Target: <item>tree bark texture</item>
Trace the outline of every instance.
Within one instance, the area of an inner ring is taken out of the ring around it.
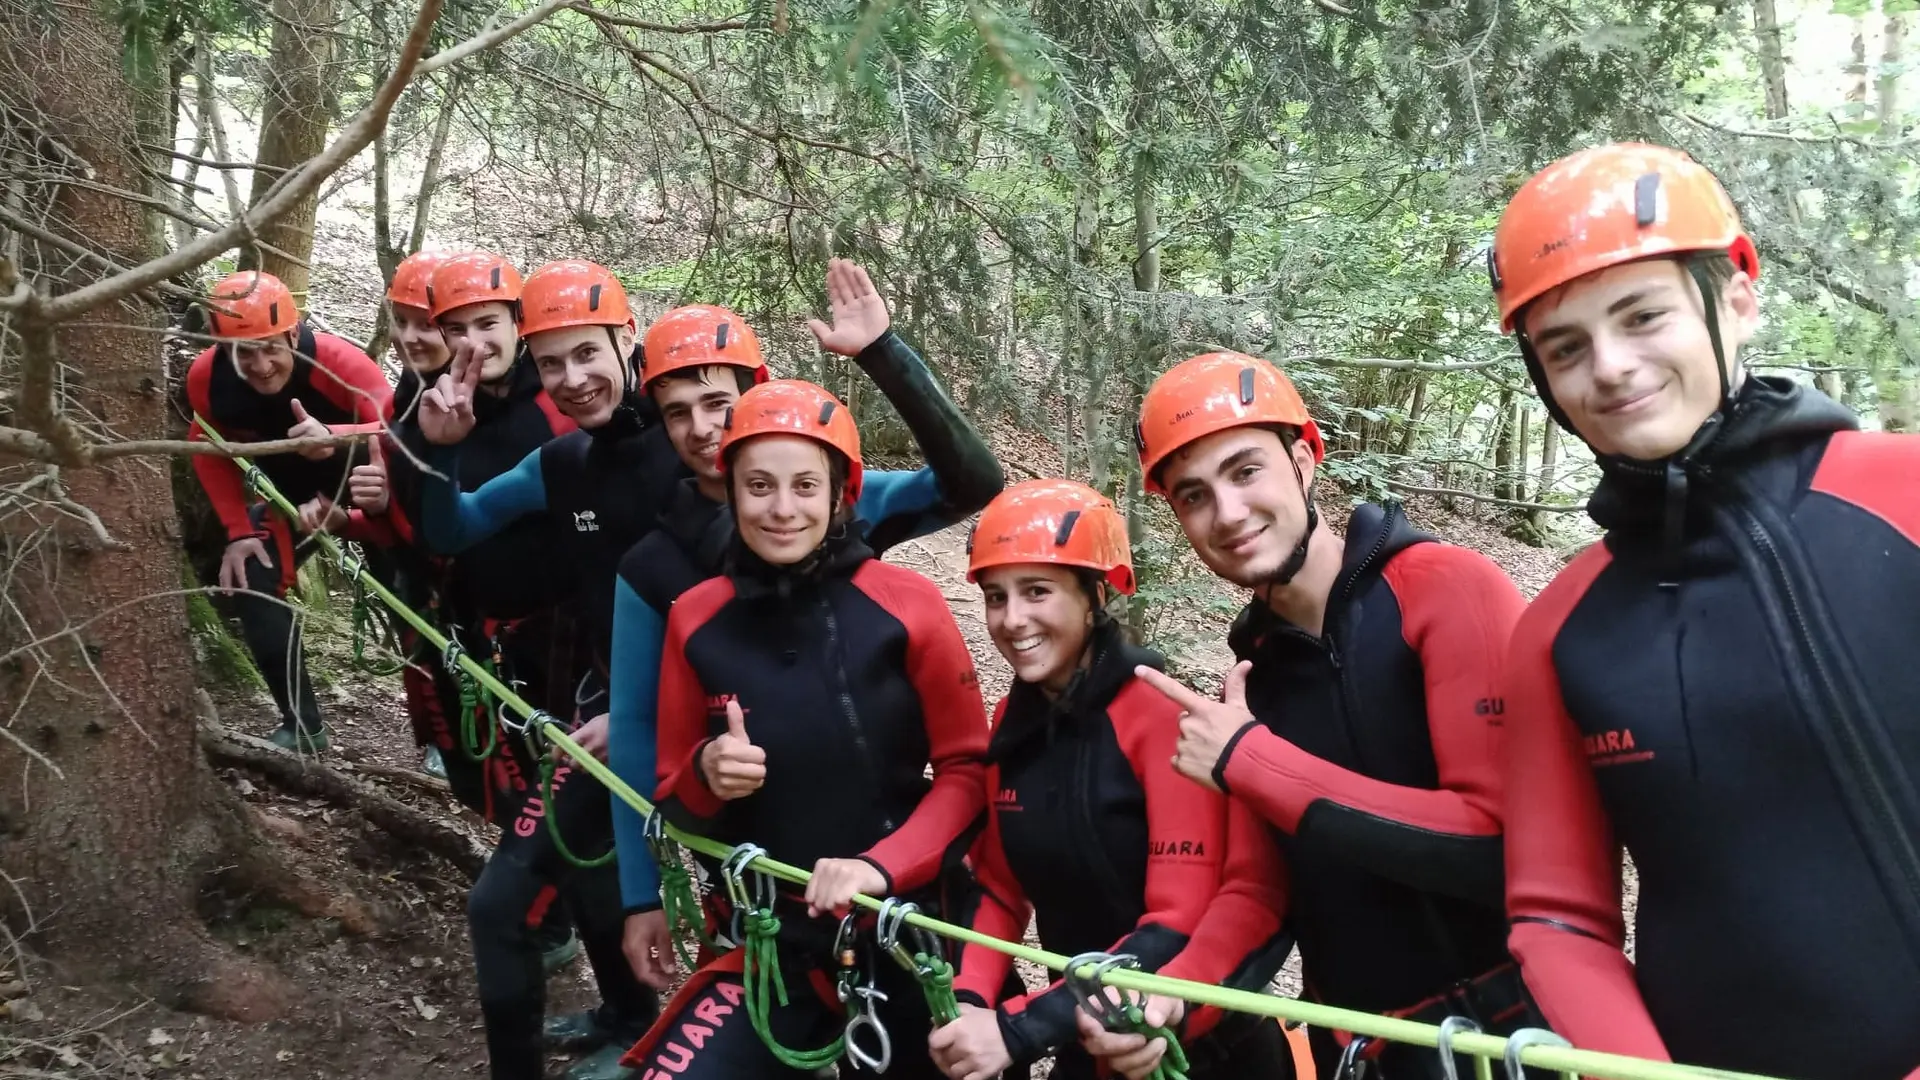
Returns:
[[[176,594],[178,527],[165,465],[128,458],[60,476],[69,500],[90,509],[124,550],[106,548],[72,519],[32,502],[0,524],[0,559],[6,559],[8,613],[0,621],[0,693],[10,724],[0,745],[0,866],[16,886],[0,895],[0,911],[67,980],[129,983],[166,1001],[231,1016],[266,1018],[284,1010],[292,998],[282,978],[217,946],[196,917],[196,899],[206,875],[237,851],[261,847],[240,806],[204,765],[190,703],[196,677],[182,599]],[[0,67],[23,74],[13,88],[47,116],[49,132],[91,163],[96,181],[131,191],[142,188],[135,150],[136,102],[120,68],[120,33],[91,5],[50,6],[40,20],[0,20]],[[157,310],[131,299],[78,326],[31,334],[42,346],[8,360],[23,367],[66,359],[75,366],[62,389],[68,407],[85,409],[110,430],[133,439],[164,436],[167,410]],[[154,256],[152,233],[139,205],[93,190],[63,184],[47,205],[49,229],[87,242],[129,266]],[[65,260],[36,261],[28,244],[22,271],[39,286],[56,293],[88,282],[41,277],[64,271]],[[18,484],[46,467],[0,457],[0,487]],[[60,167],[45,157],[28,158],[36,170]]]
[[[249,205],[260,205],[284,169],[291,169],[318,155],[325,147],[331,116],[329,94],[337,0],[274,0],[275,22],[263,89],[264,101],[256,162],[274,168],[254,171]],[[305,311],[309,284],[309,274],[318,204],[318,192],[295,205],[293,210],[260,231],[260,239],[299,259],[297,263],[261,249],[243,250],[241,267],[259,269],[282,278]]]

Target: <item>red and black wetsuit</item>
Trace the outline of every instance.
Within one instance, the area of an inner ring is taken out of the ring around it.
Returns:
[[[987,724],[973,663],[938,586],[915,572],[877,561],[863,542],[840,531],[798,567],[770,567],[735,540],[727,576],[708,580],[680,597],[669,614],[659,691],[659,803],[669,821],[727,844],[753,840],[783,862],[810,868],[820,857],[865,858],[887,876],[890,892],[938,912],[942,885],[953,880],[982,817]],[[738,948],[701,967],[626,1061],[644,1076],[737,1077],[787,1074],[760,1042],[741,1007]],[[772,1027],[788,1046],[811,1048],[829,1042],[843,1022],[827,988],[835,920],[806,918],[804,905],[782,890],[780,946],[791,1006],[774,1010]],[[706,742],[726,730],[725,703],[738,699],[749,735],[766,753],[767,780],[756,793],[729,803],[713,796],[698,762]],[[919,989],[897,965],[883,958],[869,967],[891,999],[881,1010],[897,1053],[890,1074],[939,1076],[921,1048],[931,1025]]]
[[[301,322],[292,372],[284,388],[270,396],[254,390],[238,372],[227,345],[211,347],[199,353],[188,369],[186,388],[190,408],[226,441],[246,442],[283,439],[296,422],[291,403],[297,397],[310,417],[332,426],[379,424],[389,408],[392,390],[379,366],[349,341],[316,331]],[[246,562],[249,593],[234,594],[231,602],[247,645],[286,724],[312,733],[322,725],[304,662],[300,624],[285,605],[272,598],[284,597],[310,547],[296,547],[292,523],[248,493],[240,468],[231,458],[196,454],[192,467],[231,541],[259,537],[267,549],[268,563]],[[254,463],[295,507],[320,494],[346,503],[346,477],[351,467],[369,460],[365,447],[339,448],[326,459],[310,460],[295,453],[261,456]],[[393,539],[384,522],[352,510],[346,537],[385,546]],[[189,426],[189,440],[207,441],[197,422]]]
[[[1436,1018],[1453,1013],[1475,1017],[1489,1030],[1511,1029],[1524,1018],[1524,994],[1506,952],[1502,899],[1499,676],[1506,641],[1526,601],[1496,565],[1480,554],[1436,541],[1410,527],[1399,504],[1357,506],[1348,524],[1343,565],[1328,598],[1322,635],[1316,637],[1282,620],[1256,600],[1237,619],[1229,640],[1238,658],[1251,661],[1247,704],[1257,720],[1229,742],[1214,776],[1224,790],[1253,807],[1276,828],[1291,880],[1289,926],[1300,946],[1307,990],[1317,1000],[1344,1008]],[[1389,1078],[1438,1074],[1439,1059],[1428,1049],[1393,1046],[1380,1061]],[[1328,1076],[1341,1048],[1315,1027],[1315,1060]]]
[[[1132,954],[1145,971],[1257,991],[1264,990],[1293,947],[1281,929],[1286,894],[1280,859],[1252,811],[1180,776],[1171,765],[1178,737],[1178,706],[1133,675],[1136,665],[1164,666],[1159,654],[1128,644],[1116,624],[1103,620],[1093,632],[1091,664],[1052,702],[1035,686],[1018,682],[997,708],[985,778],[993,801],[986,831],[973,855],[986,894],[971,928],[1005,940],[1020,941],[1032,912],[1044,948],[1069,955],[1092,951]],[[971,944],[963,949],[954,984],[960,1000],[996,1008],[1006,1048],[1017,1065],[1054,1053],[1053,1077],[1095,1077],[1095,1063],[1078,1046],[1074,998],[1061,980],[1042,992],[1000,999],[1012,957]],[[1292,1077],[1290,1046],[1278,1025],[1238,1014],[1221,1023],[1215,1010],[1200,1010],[1183,1025],[1192,1076]]]
[[[1754,376],[1726,412],[1666,469],[1611,462],[1589,506],[1607,536],[1568,566],[1536,601],[1514,637],[1506,696],[1511,755],[1507,791],[1510,944],[1553,1027],[1582,1047],[1811,1080],[1894,1080],[1920,1065],[1920,670],[1920,438],[1856,432],[1853,415],[1813,390]],[[1623,957],[1619,851],[1623,843],[1637,868],[1636,964]]]

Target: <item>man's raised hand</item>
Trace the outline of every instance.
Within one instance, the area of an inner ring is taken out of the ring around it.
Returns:
[[[1208,699],[1156,669],[1142,665],[1135,668],[1135,675],[1183,710],[1179,722],[1180,733],[1173,765],[1185,777],[1218,791],[1215,772],[1228,745],[1241,730],[1257,721],[1246,706],[1246,685],[1251,662],[1241,661],[1227,674],[1221,701]]]
[[[287,438],[327,437],[331,434],[329,427],[308,414],[298,398],[293,398],[290,404],[296,422],[287,432]],[[297,452],[307,460],[323,460],[332,456],[335,447],[328,445],[303,448]]]
[[[472,430],[476,422],[473,407],[474,396],[479,382],[482,364],[470,360],[463,350],[454,356],[448,372],[441,375],[434,386],[422,395],[418,416],[418,421],[422,434],[428,441],[437,445],[454,445],[463,440]]]
[[[890,326],[890,317],[884,300],[877,291],[865,269],[848,260],[836,258],[829,262],[827,286],[831,324],[812,318],[807,324],[823,349],[853,358],[881,337]]]

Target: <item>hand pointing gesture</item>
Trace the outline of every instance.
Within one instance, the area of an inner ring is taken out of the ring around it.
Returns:
[[[818,319],[809,319],[808,327],[825,350],[852,358],[880,338],[890,326],[890,317],[884,300],[876,290],[866,270],[848,260],[835,258],[829,262],[827,281],[831,325]]]
[[[454,445],[463,440],[472,430],[476,422],[473,407],[474,396],[480,379],[482,364],[469,358],[470,350],[463,350],[455,353],[448,372],[440,376],[435,385],[422,395],[417,418],[422,434],[428,441],[437,445]]]
[[[743,712],[736,698],[727,702],[726,709],[728,731],[710,741],[701,752],[700,765],[709,788],[719,799],[728,801],[748,796],[763,786],[766,775],[766,755],[764,749],[754,746],[746,731]]]
[[[1180,734],[1173,765],[1182,775],[1213,790],[1220,790],[1215,775],[1226,747],[1243,728],[1258,722],[1246,705],[1246,684],[1251,662],[1242,661],[1227,674],[1221,700],[1215,701],[1204,697],[1158,670],[1143,665],[1135,668],[1135,675],[1183,709],[1179,722]]]
[[[287,432],[287,438],[325,437],[332,433],[327,425],[309,415],[297,397],[293,398],[290,403],[295,423]],[[305,448],[298,451],[301,456],[309,460],[323,460],[334,454],[334,446],[315,446]]]

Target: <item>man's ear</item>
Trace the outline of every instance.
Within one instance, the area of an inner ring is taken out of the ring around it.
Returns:
[[[634,322],[631,319],[616,331],[616,341],[623,358],[632,354],[637,336]]]
[[[1728,330],[1729,344],[1735,348],[1744,345],[1756,334],[1762,323],[1756,284],[1745,271],[1736,270],[1721,290],[1721,303],[1726,316],[1722,321],[1729,323]]]
[[[1315,481],[1317,468],[1312,448],[1302,438],[1294,438],[1289,448],[1294,462],[1307,487],[1311,488]]]

